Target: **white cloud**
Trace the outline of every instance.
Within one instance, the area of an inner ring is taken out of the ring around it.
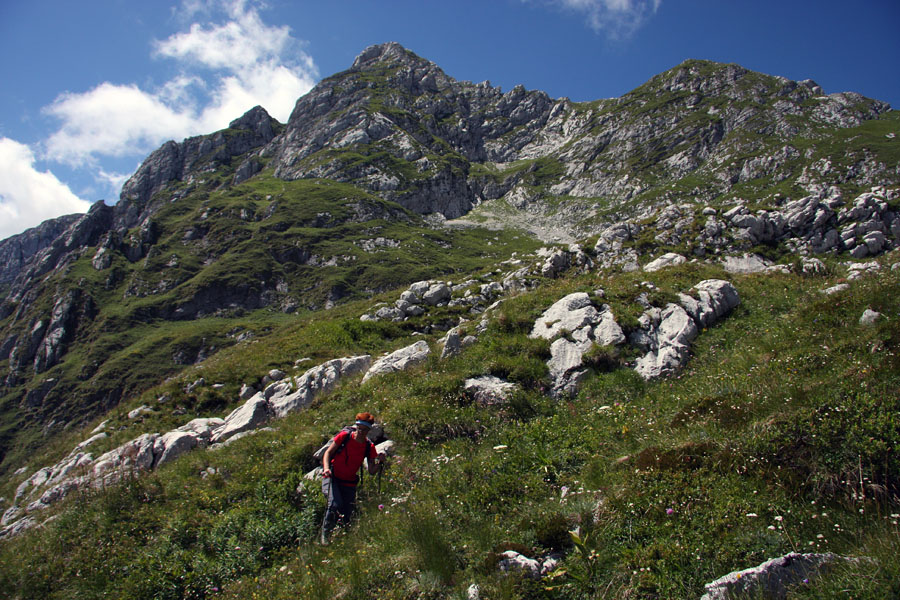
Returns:
[[[17,234],[46,220],[60,215],[85,212],[91,204],[79,198],[64,184],[48,171],[42,172],[35,169],[35,155],[29,147],[9,138],[0,138],[0,240]]]
[[[602,33],[614,40],[621,40],[629,37],[657,12],[662,0],[551,0],[556,4],[577,12],[583,13],[587,18],[589,26],[598,33]]]
[[[148,93],[133,85],[118,85],[103,83],[89,91],[79,94],[65,93],[44,111],[62,120],[61,127],[46,140],[46,158],[79,167],[88,164],[98,155],[112,156],[142,152],[164,140],[193,132],[194,115],[189,107],[176,107],[166,102],[162,95]]]
[[[180,140],[186,137],[221,129],[255,105],[261,105],[275,118],[286,122],[297,98],[310,90],[318,74],[313,59],[302,50],[302,43],[291,36],[289,26],[268,26],[261,19],[256,5],[238,0],[229,3],[204,5],[195,1],[185,3],[183,10],[192,16],[224,8],[226,22],[206,24],[194,23],[187,29],[155,43],[154,56],[176,60],[182,73],[153,90],[104,82],[88,92],[63,94],[45,111],[61,120],[61,127],[46,141],[46,157],[75,166],[94,165],[101,156],[144,155],[168,139]]]

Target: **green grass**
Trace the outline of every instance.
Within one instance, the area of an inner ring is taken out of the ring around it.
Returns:
[[[900,333],[892,319],[867,328],[856,322],[866,306],[889,314],[900,285],[895,274],[885,272],[836,297],[817,293],[831,282],[822,277],[776,275],[735,277],[742,301],[731,317],[700,335],[687,368],[674,378],[646,383],[627,368],[599,368],[571,401],[554,401],[545,396],[547,344],[525,337],[536,316],[565,292],[602,287],[616,315],[632,303],[646,274],[588,275],[554,282],[506,301],[477,344],[447,362],[433,358],[412,371],[374,379],[362,387],[350,380],[306,411],[278,422],[277,428],[216,451],[198,451],[130,484],[67,500],[53,523],[0,545],[0,585],[20,597],[66,598],[115,597],[144,598],[455,597],[477,582],[485,597],[590,598],[636,597],[699,598],[705,582],[793,550],[873,557],[876,567],[847,565],[790,597],[819,597],[850,587],[855,598],[886,598],[895,593],[898,495],[896,445],[900,439],[897,353]],[[318,490],[299,476],[313,466],[310,455],[325,438],[360,408],[375,411],[401,448],[379,487],[373,479],[363,483],[358,523],[326,548],[313,543],[325,503]],[[273,331],[265,343],[234,344],[185,376],[236,384],[309,354],[315,360],[398,346],[409,333],[399,324],[359,323],[350,304],[325,320],[320,316]],[[497,557],[508,548],[536,556],[556,551],[564,558],[556,576],[539,582],[497,572]],[[491,373],[518,382],[522,390],[503,408],[474,405],[461,390],[464,378]],[[724,275],[711,267],[686,265],[653,274],[661,299],[706,277]],[[178,380],[163,388],[186,403]],[[151,415],[146,425],[171,426],[170,419]],[[567,531],[580,528],[582,546],[575,546]],[[129,440],[138,432],[132,424],[122,437]]]

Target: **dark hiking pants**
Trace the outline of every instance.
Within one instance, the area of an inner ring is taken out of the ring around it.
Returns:
[[[323,479],[322,489],[328,500],[323,526],[323,540],[328,538],[337,524],[344,525],[349,523],[355,508],[357,487],[338,480],[333,477]]]

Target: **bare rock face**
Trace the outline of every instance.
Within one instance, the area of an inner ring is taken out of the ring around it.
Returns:
[[[334,387],[341,378],[355,375],[369,368],[372,358],[368,355],[337,359],[327,362],[308,370],[296,380],[296,391],[291,391],[290,387],[283,393],[272,397],[270,401],[275,417],[282,418],[292,412],[302,409],[311,403],[315,396],[326,393]]]
[[[730,573],[705,586],[706,592],[700,600],[729,600],[748,597],[763,597],[778,600],[787,596],[789,586],[810,582],[824,569],[847,560],[853,560],[830,553],[818,554],[801,554],[793,552],[784,556],[772,559],[754,567]]]
[[[637,361],[635,369],[645,380],[671,374],[678,370],[686,361],[689,355],[691,342],[698,336],[698,330],[695,322],[681,306],[669,303],[664,309],[652,309],[646,312],[639,319],[644,333],[648,352]]]
[[[204,163],[220,166],[235,156],[239,156],[268,143],[274,138],[277,124],[262,107],[257,106],[229,124],[229,129],[212,134],[185,139],[182,143],[167,142],[149,156],[137,171],[123,186],[116,212],[116,228],[128,229],[144,221],[147,216],[148,203],[154,195],[170,182],[181,179]],[[256,167],[242,166],[244,176]]]
[[[262,394],[257,394],[225,418],[225,422],[222,427],[216,430],[211,439],[211,443],[221,443],[242,432],[255,429],[261,426],[271,418],[271,407]]]
[[[367,371],[362,380],[363,383],[378,375],[404,370],[424,361],[428,357],[430,350],[427,342],[421,340],[413,344],[398,350],[376,361]]]
[[[0,241],[0,284],[9,284],[13,282],[18,274],[31,257],[53,244],[56,239],[76,221],[80,219],[81,215],[68,215],[45,221],[36,227],[29,229],[22,233]]]
[[[483,376],[465,380],[464,385],[465,394],[482,406],[502,405],[507,401],[510,394],[518,388],[517,385],[493,376]]]

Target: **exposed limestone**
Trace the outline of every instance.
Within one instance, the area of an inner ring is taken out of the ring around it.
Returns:
[[[559,557],[553,555],[549,555],[540,559],[533,559],[511,550],[501,553],[501,559],[498,565],[499,569],[504,573],[513,571],[517,571],[522,573],[529,578],[537,580],[545,576],[555,569],[559,562]]]
[[[225,422],[222,427],[216,430],[211,439],[211,443],[220,443],[239,433],[258,428],[272,417],[272,410],[271,406],[262,394],[257,394],[240,407],[236,409],[225,418]]]
[[[550,349],[551,357],[547,364],[553,384],[552,391],[553,395],[572,395],[588,372],[583,356],[594,346],[609,347],[619,346],[627,342],[641,349],[645,354],[636,361],[635,369],[646,379],[669,375],[681,368],[690,356],[690,345],[702,329],[710,326],[731,312],[739,303],[738,293],[731,283],[721,280],[704,280],[691,289],[692,294],[679,294],[679,304],[669,304],[662,308],[649,306],[639,319],[640,327],[632,332],[627,340],[608,306],[604,305],[598,310],[587,293],[577,292],[564,297],[547,309],[535,322],[529,337],[553,340]]]
[[[861,316],[859,320],[859,324],[868,326],[873,325],[879,321],[883,316],[880,312],[874,311],[870,309],[866,309]]]
[[[733,572],[705,585],[706,592],[700,600],[733,600],[746,597],[763,597],[778,600],[786,597],[790,586],[812,582],[816,576],[831,566],[849,560],[853,560],[830,553],[818,554],[801,554],[793,552],[784,556],[772,559],[755,567]]]
[[[680,305],[669,304],[663,309],[653,308],[643,314],[639,319],[641,336],[632,338],[648,352],[637,360],[635,369],[643,378],[648,379],[668,375],[677,371],[686,361],[689,355],[691,342],[698,336],[697,324]]]
[[[464,390],[467,396],[480,405],[484,406],[503,405],[508,399],[509,395],[515,391],[518,387],[517,385],[503,380],[497,377],[487,375],[474,378],[466,379],[464,383]]]
[[[81,449],[108,436],[101,431],[77,445],[70,455],[52,467],[40,469],[18,486],[14,506],[7,510],[0,536],[13,535],[36,524],[29,514],[46,508],[77,489],[113,485],[132,475],[157,468],[196,448],[211,446],[221,447],[245,436],[266,429],[262,427],[273,418],[280,418],[307,405],[315,396],[331,390],[340,378],[360,373],[370,365],[371,358],[367,355],[329,361],[311,369],[293,381],[297,390],[292,392],[292,379],[282,379],[269,385],[264,392],[256,393],[225,418],[198,418],[164,434],[152,433],[144,434],[104,454],[95,460]],[[45,486],[42,496],[22,509],[21,502]],[[269,372],[264,378],[283,377],[283,372]]]
[[[663,268],[671,266],[676,266],[682,264],[688,260],[685,257],[676,253],[667,253],[643,266],[643,270],[647,272],[654,272]]]
[[[420,340],[411,345],[394,352],[377,360],[368,370],[362,380],[363,384],[373,377],[378,375],[405,370],[416,364],[423,362],[431,352],[427,342]]]
[[[722,262],[723,268],[730,273],[746,274],[763,272],[773,264],[757,255],[746,254],[740,257],[734,256],[729,256],[724,258]]]
[[[308,370],[300,377],[296,379],[296,391],[271,400],[272,409],[276,417],[281,418],[290,413],[308,406],[317,395],[331,391],[341,378],[352,376],[368,369],[371,364],[371,358],[368,354],[356,357],[336,359]]]

